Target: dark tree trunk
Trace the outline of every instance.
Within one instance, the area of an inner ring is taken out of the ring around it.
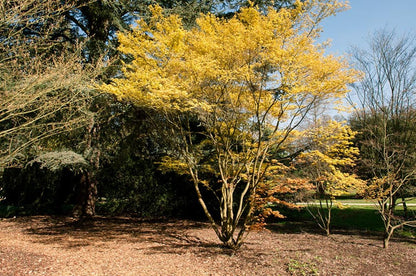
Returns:
[[[95,214],[95,207],[97,192],[97,184],[94,177],[91,176],[92,172],[87,172],[82,175],[80,180],[78,192],[77,203],[74,210],[74,216],[78,217],[82,219],[88,218],[92,218]]]
[[[99,148],[99,126],[93,117],[89,126],[87,134],[87,145],[85,151],[85,157],[89,162],[90,166],[89,170],[82,175],[79,186],[78,193],[77,204],[74,211],[74,216],[81,218],[81,219],[88,218],[95,216],[95,206],[97,198],[97,181],[96,174],[99,168],[100,164],[100,154],[101,152]]]
[[[402,198],[402,202],[403,206],[404,214],[405,219],[409,219],[408,209],[405,198],[403,196]]]

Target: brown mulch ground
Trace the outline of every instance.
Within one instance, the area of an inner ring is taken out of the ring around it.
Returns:
[[[270,231],[252,232],[241,250],[235,253],[221,247],[214,233],[207,224],[183,220],[144,222],[136,219],[124,218],[98,218],[91,222],[80,224],[70,218],[55,218],[42,216],[0,220],[0,275],[379,275],[416,275],[416,241],[393,240],[388,250],[384,250],[378,236],[365,236],[354,233],[333,234],[330,238],[318,234],[302,232],[292,233],[279,228]]]

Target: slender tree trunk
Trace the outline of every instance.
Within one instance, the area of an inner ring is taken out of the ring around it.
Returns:
[[[326,222],[325,227],[326,235],[329,237],[331,233],[330,232],[331,215],[333,203],[332,199],[326,199],[327,211]]]
[[[194,186],[197,196],[198,201],[200,204],[206,216],[210,222],[211,226],[217,235],[220,240],[222,241],[221,236],[222,238],[221,233],[218,228],[218,226],[215,221],[207,207],[201,193],[199,186],[199,180],[196,170],[194,173],[194,170],[190,168],[189,171],[192,177]]]
[[[393,211],[391,212],[394,212],[396,207],[397,197],[395,196],[391,196],[391,198],[390,202],[391,206],[388,207]]]
[[[404,197],[402,197],[402,201],[404,213],[404,216],[406,220],[409,219],[408,210],[408,208]]]
[[[99,148],[99,143],[98,139],[99,139],[98,135],[99,127],[96,123],[90,130],[90,140],[88,145],[90,153],[89,161],[91,165],[91,170],[87,174],[88,178],[87,187],[87,193],[85,206],[86,206],[84,214],[85,216],[90,217],[95,216],[95,206],[97,198],[97,191],[98,193],[97,186],[98,182],[96,177],[100,164],[100,158],[101,152]]]
[[[382,209],[382,216],[384,223],[385,231],[383,239],[383,248],[387,249],[389,246],[389,242],[393,234],[395,228],[392,226],[392,222],[394,210],[394,206],[393,202],[394,200],[391,196],[389,199],[389,203],[385,202],[381,203],[384,205],[381,205]]]
[[[331,234],[330,229],[331,213],[331,211],[329,208],[328,213],[326,224],[325,227],[326,225],[325,229],[326,235],[328,238]]]
[[[386,229],[383,241],[383,248],[388,249],[389,245],[389,242],[391,238],[394,231],[393,232],[393,228],[392,230],[390,226],[388,229]]]

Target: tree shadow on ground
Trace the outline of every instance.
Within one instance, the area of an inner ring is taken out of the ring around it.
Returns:
[[[61,217],[36,216],[30,217],[20,218],[16,220],[23,228],[25,233],[31,236],[33,242],[47,244],[51,244],[65,248],[72,248],[88,246],[105,247],[107,242],[133,243],[137,248],[149,254],[155,253],[178,254],[189,252],[193,249],[199,254],[221,254],[232,255],[233,251],[222,246],[220,242],[215,240],[216,236],[207,238],[197,234],[196,231],[205,229],[212,232],[207,223],[187,220],[147,220],[125,217],[107,218],[109,217],[96,217],[90,220],[80,221],[70,217]]]

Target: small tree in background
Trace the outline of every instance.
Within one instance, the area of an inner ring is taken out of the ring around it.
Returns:
[[[331,212],[334,204],[336,202],[335,197],[352,191],[359,192],[363,189],[364,182],[358,179],[356,175],[349,172],[354,164],[359,153],[358,148],[354,147],[352,141],[356,134],[349,126],[344,123],[331,120],[325,122],[318,120],[315,125],[304,133],[308,145],[308,149],[300,154],[296,161],[301,174],[313,184],[315,192],[312,198],[320,203],[317,207],[313,201],[307,206],[308,211],[317,223],[319,227],[325,231],[328,236],[330,235]]]
[[[269,158],[270,149],[281,150],[291,133],[300,123],[317,100],[344,96],[347,90],[345,85],[355,80],[356,73],[343,61],[330,55],[324,55],[322,46],[313,44],[319,33],[315,23],[322,18],[343,9],[346,5],[333,1],[307,1],[303,3],[297,2],[295,9],[283,9],[278,12],[272,9],[263,14],[254,8],[246,8],[230,20],[219,19],[212,15],[201,16],[197,21],[198,26],[190,30],[186,30],[177,16],[163,17],[160,7],[154,7],[152,19],[149,24],[140,19],[132,33],[119,34],[120,50],[133,58],[132,64],[126,64],[123,70],[124,78],[114,79],[112,84],[100,86],[102,90],[113,93],[146,109],[155,116],[157,132],[170,146],[169,156],[163,162],[164,167],[189,174],[193,181],[198,199],[217,236],[227,247],[235,249],[240,247],[246,235],[248,228],[255,220],[255,199],[257,190],[273,163]],[[219,215],[214,215],[208,207],[201,191],[202,187],[212,192],[218,204]]]

